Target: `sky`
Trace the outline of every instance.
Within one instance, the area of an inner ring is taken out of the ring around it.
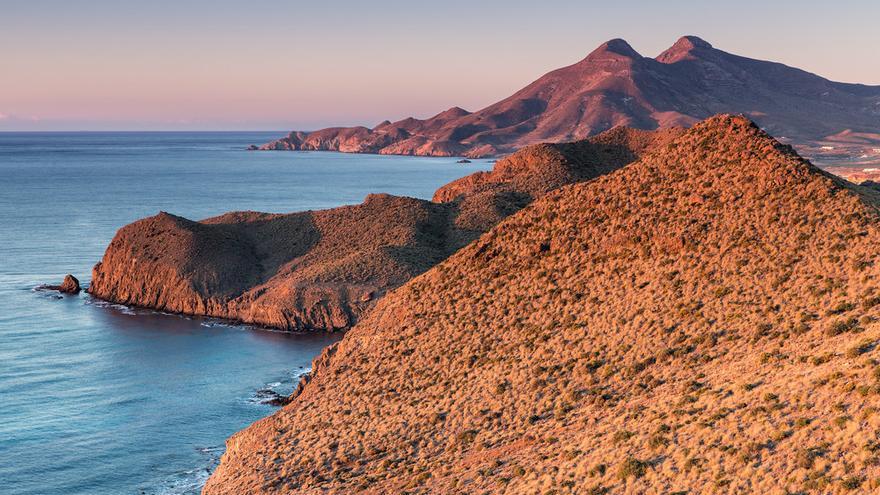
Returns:
[[[416,1],[178,0],[0,0],[0,130],[311,130],[330,125],[369,125],[410,116],[425,118],[455,105],[473,111],[506,97],[548,71],[578,61],[604,41],[624,37],[640,54],[655,57],[683,34],[697,35],[722,50],[750,57],[781,62],[838,81],[880,85],[880,0],[796,1],[781,0],[710,2],[703,1],[475,0]]]

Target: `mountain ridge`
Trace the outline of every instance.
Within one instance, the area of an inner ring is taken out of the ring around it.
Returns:
[[[784,136],[797,144],[814,142],[844,131],[880,133],[880,86],[838,83],[790,66],[730,54],[695,36],[684,36],[655,58],[642,56],[622,38],[607,41],[574,64],[549,72],[507,98],[472,113],[456,107],[424,120],[409,118],[394,122],[386,121],[375,127],[328,128],[311,132],[292,132],[286,137],[251,149],[274,150],[321,150],[389,154],[480,157],[504,154],[529,144],[578,140],[621,125],[648,130],[689,125],[718,113],[743,113],[775,135]]]

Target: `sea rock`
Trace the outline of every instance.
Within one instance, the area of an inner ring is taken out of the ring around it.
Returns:
[[[36,288],[39,290],[52,290],[70,294],[78,294],[81,290],[80,284],[77,278],[70,274],[67,274],[60,285],[42,285]]]
[[[77,278],[70,274],[68,274],[64,277],[63,281],[58,290],[61,292],[72,294],[78,294],[81,290],[80,284]]]
[[[255,398],[262,404],[277,406],[283,406],[289,403],[291,399],[290,396],[283,395],[270,388],[259,389],[255,394]]]
[[[463,159],[459,160],[455,163],[464,164],[472,163],[471,160],[466,159]]]

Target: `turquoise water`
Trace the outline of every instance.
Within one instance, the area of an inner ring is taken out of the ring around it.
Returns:
[[[245,152],[242,147],[277,137],[280,133],[0,133],[0,440],[0,492],[7,494],[196,494],[222,452],[225,437],[274,410],[260,403],[256,393],[263,388],[287,393],[315,355],[338,335],[292,335],[109,305],[84,295],[64,296],[32,289],[42,283],[59,283],[65,273],[72,273],[87,285],[91,269],[119,226],[162,210],[196,219],[234,210],[285,212],[358,203],[371,191],[429,198],[437,186],[476,170],[489,168],[487,161],[458,165],[454,159],[373,156],[324,153]]]

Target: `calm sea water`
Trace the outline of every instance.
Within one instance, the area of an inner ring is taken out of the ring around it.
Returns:
[[[241,150],[248,144],[267,141],[281,133],[0,133],[0,492],[7,494],[166,494],[197,493],[222,451],[224,438],[273,410],[256,399],[255,392],[266,387],[286,393],[320,350],[339,337],[330,335],[291,335],[143,311],[105,304],[84,295],[63,297],[32,289],[42,283],[58,283],[68,271],[88,284],[91,269],[119,226],[163,210],[198,220],[234,209],[285,212],[358,203],[371,191],[429,198],[437,186],[490,165],[486,162],[456,165],[455,160],[320,153],[256,153]]]

